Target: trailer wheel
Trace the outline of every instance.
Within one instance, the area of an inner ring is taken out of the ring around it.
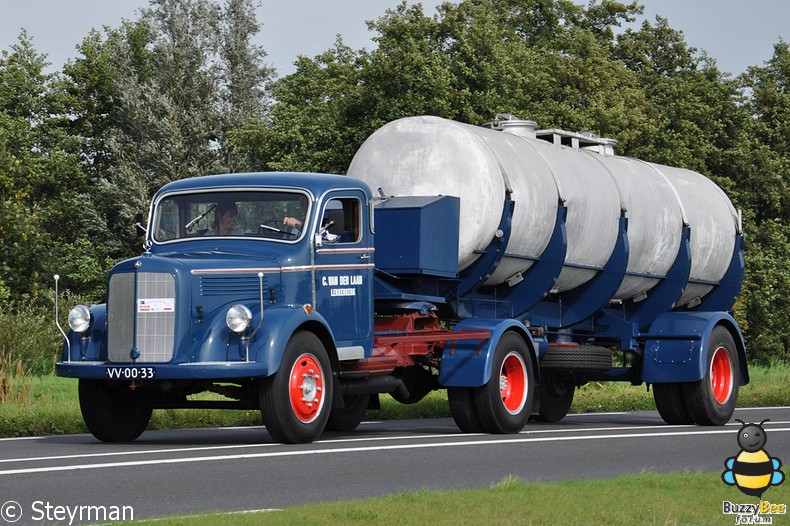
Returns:
[[[552,372],[542,372],[539,390],[539,411],[534,420],[545,422],[559,422],[566,416],[571,407],[574,395],[575,387],[572,375],[566,373]]]
[[[350,432],[356,429],[361,422],[367,410],[370,399],[370,394],[365,394],[361,395],[348,395],[343,397],[345,407],[332,409],[327,422],[326,429],[334,431]]]
[[[690,414],[686,406],[683,383],[672,382],[670,383],[656,383],[652,385],[653,394],[656,407],[661,417],[667,424],[674,425],[684,425],[693,424],[694,420]]]
[[[478,416],[474,398],[474,388],[464,387],[449,387],[447,393],[452,417],[460,430],[465,433],[481,433],[486,431]]]
[[[730,332],[724,326],[717,326],[712,331],[707,351],[707,367],[705,376],[699,381],[685,384],[684,389],[689,413],[696,423],[702,425],[722,425],[729,421],[733,414],[736,406],[739,388],[738,371],[738,356],[734,340]]]
[[[139,437],[146,428],[152,415],[152,408],[141,400],[139,396],[128,394],[102,380],[88,379],[80,379],[78,385],[79,400],[81,412],[86,426],[96,439],[106,442],[130,442]]]
[[[260,393],[260,402],[263,419],[267,429],[275,441],[286,443],[310,443],[320,435],[327,423],[332,402],[332,393],[331,366],[324,346],[316,335],[307,331],[296,333],[287,344],[279,370],[272,376],[262,379]]]
[[[491,433],[517,433],[524,427],[530,415],[534,390],[534,380],[533,364],[528,347],[523,338],[511,331],[503,335],[495,349],[491,379],[487,384],[474,390],[474,398],[478,416],[485,430]]]

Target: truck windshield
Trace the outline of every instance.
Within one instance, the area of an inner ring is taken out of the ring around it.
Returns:
[[[199,237],[249,237],[288,242],[294,242],[302,237],[309,204],[308,196],[303,193],[290,191],[249,191],[196,192],[166,195],[155,204],[153,237],[156,242],[163,243]]]

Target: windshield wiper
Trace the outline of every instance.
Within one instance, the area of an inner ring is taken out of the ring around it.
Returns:
[[[212,205],[212,206],[208,208],[206,212],[189,222],[185,227],[186,231],[191,233],[192,231],[192,227],[198,222],[215,209],[217,205]]]

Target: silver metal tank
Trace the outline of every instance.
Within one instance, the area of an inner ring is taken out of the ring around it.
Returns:
[[[732,257],[738,224],[737,214],[724,193],[708,179],[695,172],[648,163],[634,159],[609,155],[610,148],[590,151],[535,138],[534,131],[511,122],[500,131],[423,115],[393,121],[371,134],[356,154],[347,173],[390,195],[452,195],[460,197],[459,269],[465,269],[496,236],[508,190],[515,205],[512,230],[505,257],[486,284],[495,286],[528,269],[542,255],[554,229],[558,203],[567,205],[567,250],[565,264],[554,289],[563,292],[587,283],[608,260],[615,245],[621,211],[628,217],[629,271],[615,297],[626,300],[644,294],[666,274],[676,257],[684,223],[691,225],[692,279],[715,282],[721,279]],[[685,303],[710,291],[711,285],[689,285],[678,304]]]

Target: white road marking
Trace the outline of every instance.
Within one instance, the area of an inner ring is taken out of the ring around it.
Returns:
[[[259,443],[257,444],[242,444],[218,446],[202,446],[175,448],[149,449],[138,449],[97,453],[10,458],[0,459],[0,464],[8,463],[34,462],[39,461],[121,456],[205,451],[270,447],[281,445],[274,443]],[[314,444],[340,444],[345,443],[428,439],[484,436],[484,433],[415,435],[403,436],[369,437],[360,437],[315,441]],[[607,431],[626,431],[650,429],[657,429],[653,424],[646,426],[637,426],[607,427],[571,429],[523,430],[519,434],[524,435],[557,433],[573,433]],[[695,428],[695,425],[679,425],[675,426],[661,426],[662,429],[670,429]],[[776,425],[783,424],[790,424],[790,421],[771,423]],[[731,426],[740,426],[740,423],[727,423]]]
[[[251,459],[357,453],[390,450],[418,449],[448,447],[466,447],[490,445],[509,445],[552,441],[556,442],[616,439],[630,439],[681,436],[731,434],[730,429],[708,429],[710,430],[622,434],[519,438],[506,438],[475,441],[461,441],[407,444],[361,447],[318,449],[291,451],[282,451],[201,457],[181,458],[170,458],[124,462],[100,463],[7,470],[0,471],[0,475],[8,475],[42,473],[48,473],[94,469],[120,468],[167,464],[174,464]],[[790,428],[772,428],[770,433],[790,432]]]

